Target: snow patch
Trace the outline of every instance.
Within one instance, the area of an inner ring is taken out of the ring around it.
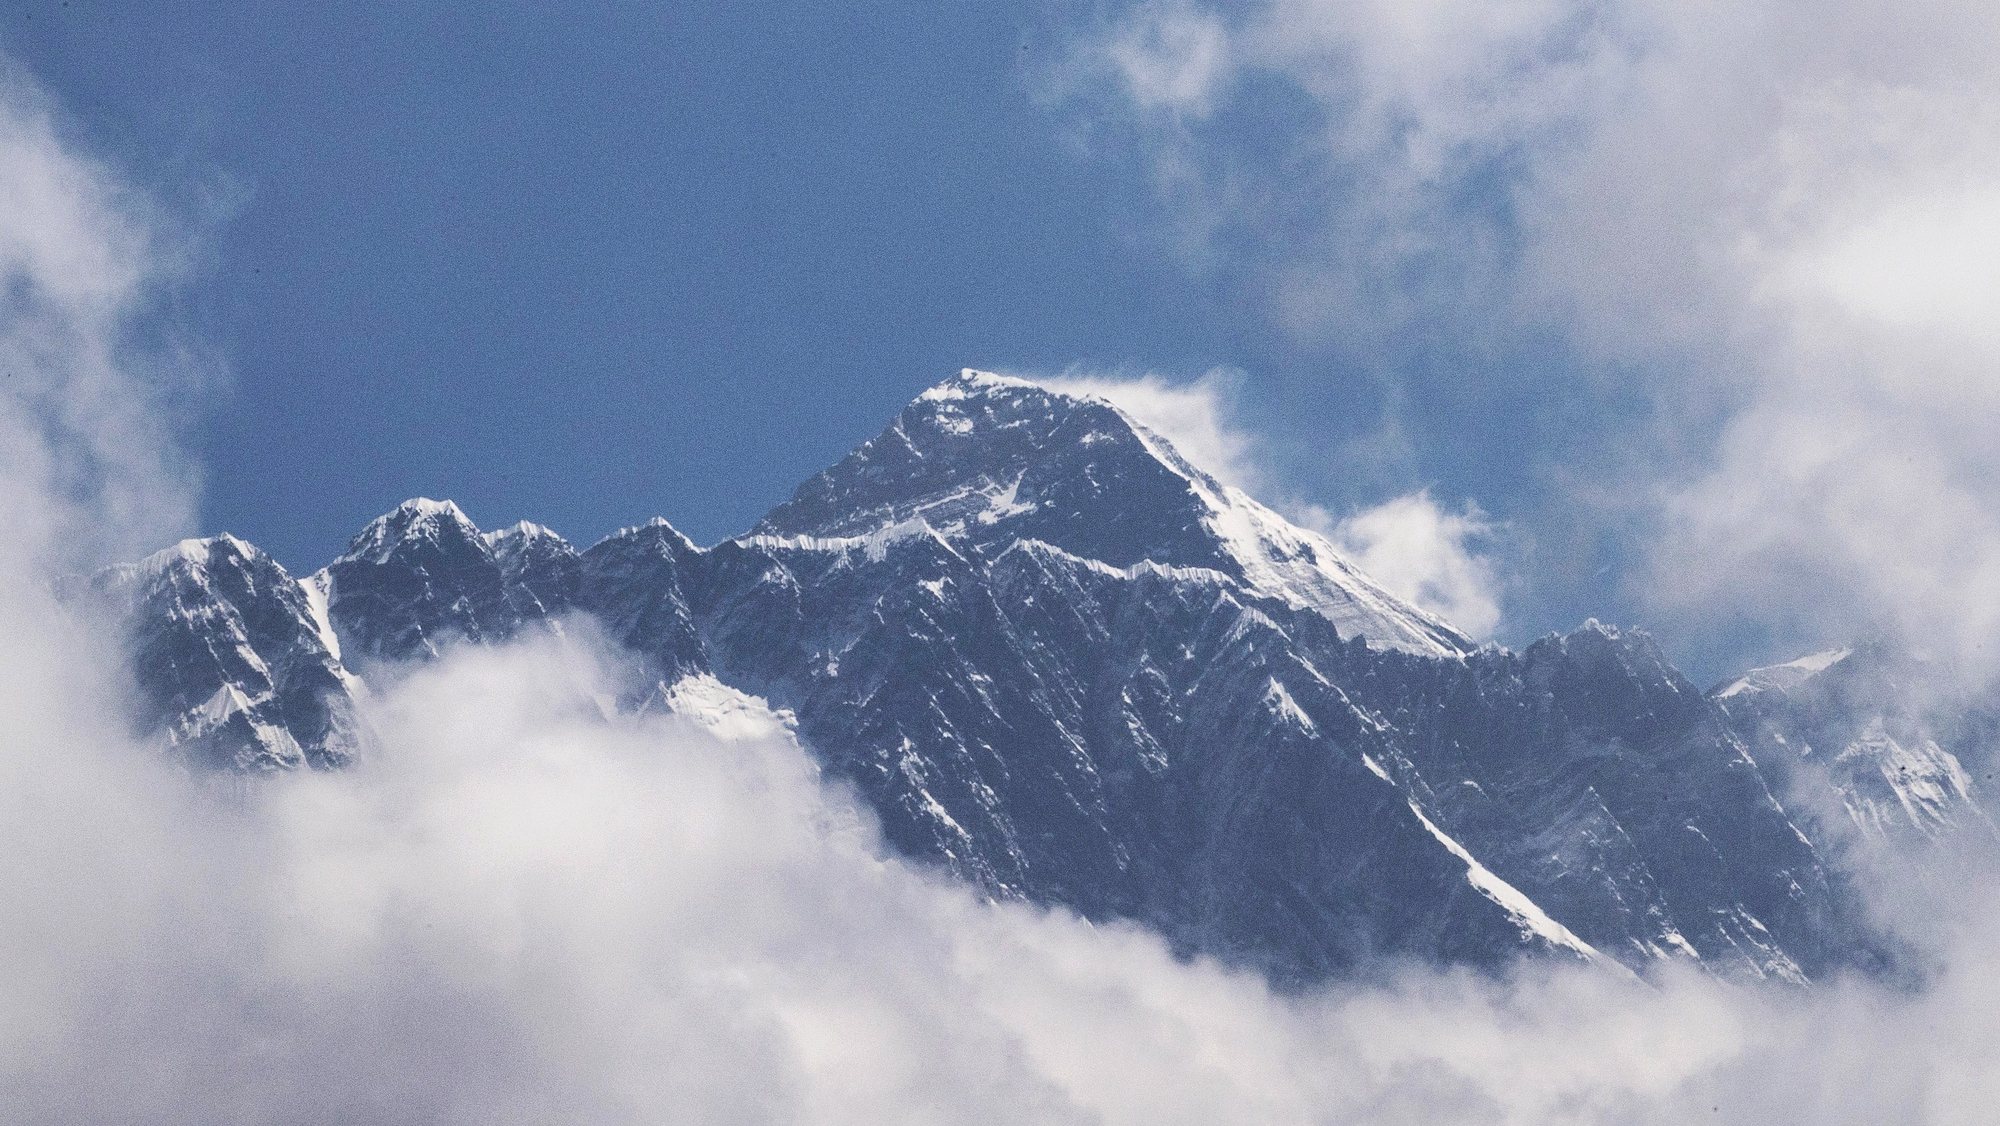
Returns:
[[[1556,946],[1570,949],[1597,964],[1611,966],[1616,964],[1548,915],[1526,895],[1489,870],[1458,842],[1440,829],[1412,799],[1408,804],[1423,825],[1441,845],[1467,865],[1467,879],[1477,891],[1509,913],[1526,934],[1533,934]]]
[[[1724,699],[1768,691],[1789,691],[1852,655],[1852,648],[1836,648],[1806,655],[1785,663],[1753,669],[1734,681],[1712,693],[1715,699]]]
[[[747,741],[791,737],[796,727],[795,715],[787,709],[775,709],[764,699],[728,686],[711,674],[701,673],[686,676],[668,686],[662,694],[662,701],[672,714],[693,723],[719,738],[729,741]]]
[[[1317,727],[1284,685],[1275,678],[1270,678],[1264,699],[1265,704],[1276,715],[1308,734],[1317,733]]]
[[[933,526],[920,516],[882,526],[863,535],[834,537],[803,535],[752,534],[739,537],[734,542],[744,546],[772,549],[840,553],[860,552],[871,562],[879,563],[886,559],[889,549],[900,542],[929,538],[942,546],[955,557],[960,553]]]
[[[1039,385],[1029,380],[964,367],[958,376],[928,388],[917,397],[919,402],[941,402],[956,401],[1004,390],[1042,390]]]

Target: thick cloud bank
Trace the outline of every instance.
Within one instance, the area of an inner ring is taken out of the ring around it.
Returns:
[[[1254,977],[1176,960],[1149,934],[993,903],[884,858],[865,815],[821,780],[783,729],[743,712],[721,731],[671,716],[613,717],[618,671],[575,629],[505,650],[464,649],[370,700],[366,715],[379,740],[365,763],[345,773],[283,777],[242,792],[199,786],[63,708],[38,732],[11,714],[4,786],[17,848],[0,868],[8,922],[0,934],[0,1078],[13,1121],[644,1122],[1685,1122],[1702,1113],[1742,1122],[1975,1121],[1999,1094],[1984,1062],[2000,1031],[1993,974],[1955,971],[1921,997],[1833,984],[1816,993],[1751,991],[1686,977],[1650,987],[1591,970],[1527,971],[1509,983],[1419,972],[1311,997],[1275,997]]]

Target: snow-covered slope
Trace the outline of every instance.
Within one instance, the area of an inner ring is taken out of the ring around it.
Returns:
[[[1711,694],[1718,700],[1747,699],[1769,692],[1784,693],[1796,688],[1853,654],[1852,648],[1839,648],[1811,653],[1784,663],[1752,669],[1735,679],[1713,689]]]
[[[970,371],[924,392],[881,434],[803,486],[748,534],[704,550],[661,520],[624,530],[582,552],[534,524],[484,534],[449,502],[411,501],[374,522],[311,583],[197,584],[203,614],[175,616],[179,588],[156,563],[110,573],[96,585],[121,590],[130,626],[234,652],[241,632],[266,667],[323,664],[333,683],[388,675],[457,643],[493,642],[591,614],[649,675],[630,707],[669,707],[705,724],[775,714],[873,807],[892,846],[997,895],[1069,907],[1092,919],[1142,921],[1185,951],[1213,954],[1289,982],[1320,979],[1382,954],[1491,966],[1525,953],[1646,965],[1683,959],[1729,975],[1804,980],[1867,953],[1843,885],[1773,792],[1719,707],[1673,671],[1646,637],[1591,624],[1518,653],[1479,647],[1357,572],[1325,541],[1206,475],[1110,404]],[[250,661],[193,675],[157,648],[140,650],[140,678],[166,724],[193,722],[264,692]],[[350,752],[322,745],[321,728],[279,718],[300,754],[269,761],[335,763]],[[295,628],[270,643],[228,624],[256,617],[275,589]]]

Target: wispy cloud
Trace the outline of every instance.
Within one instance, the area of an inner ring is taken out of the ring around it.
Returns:
[[[1321,509],[1307,513],[1307,522],[1339,545],[1361,569],[1396,594],[1440,616],[1474,637],[1491,638],[1500,625],[1502,577],[1490,550],[1500,530],[1474,503],[1453,511],[1440,507],[1428,491],[1418,491],[1336,519]]]
[[[1601,525],[1643,512],[1652,558],[1632,584],[1654,613],[1718,626],[1743,616],[1836,635],[1877,620],[1990,668],[1984,639],[2000,627],[2000,522],[1992,518],[2000,451],[1972,422],[2000,410],[2000,343],[1992,330],[2000,249],[1993,185],[2000,182],[2000,58],[1982,46],[2000,36],[2000,15],[1990,5],[1944,0],[1909,5],[1853,0],[1805,11],[1764,4],[1724,10],[1646,0],[1382,3],[1275,0],[1245,7],[1142,4],[1078,44],[1123,95],[1072,98],[1070,110],[1124,130],[1160,165],[1220,188],[1162,192],[1168,215],[1205,254],[1230,256],[1264,299],[1274,325],[1417,381],[1479,340],[1499,349],[1555,331],[1575,359],[1529,390],[1552,411],[1580,398],[1603,403],[1602,463],[1566,467],[1597,478]],[[1179,42],[1159,27],[1216,26],[1176,100],[1119,44]],[[1575,521],[1577,496],[1539,498],[1552,528]],[[1494,445],[1485,457],[1532,460],[1546,452]],[[1163,117],[1178,102],[1203,111]]]
[[[1054,390],[1104,398],[1170,441],[1190,461],[1229,484],[1240,487],[1338,545],[1361,570],[1399,596],[1438,615],[1474,637],[1490,639],[1501,624],[1503,576],[1496,557],[1501,528],[1472,501],[1453,512],[1443,507],[1424,489],[1338,516],[1321,504],[1296,496],[1252,432],[1236,419],[1244,377],[1241,372],[1220,369],[1191,381],[1173,381],[1152,373],[1126,376],[1072,373],[1039,381]]]
[[[1255,453],[1255,438],[1234,419],[1234,404],[1243,373],[1219,368],[1193,380],[1172,380],[1154,373],[1105,374],[1073,369],[1058,377],[1036,378],[1045,387],[1065,394],[1103,398],[1163,437],[1195,465],[1226,482],[1253,491],[1266,484],[1265,470]]]
[[[1223,20],[1217,14],[1188,3],[1168,2],[1147,5],[1136,10],[1132,16],[1109,29],[1100,44],[1104,60],[1138,106],[1172,113],[1198,115],[1205,112],[1218,87],[1226,82],[1231,63],[1228,34]]]
[[[164,417],[174,395],[202,372],[172,340],[144,332],[141,321],[183,265],[168,217],[114,169],[86,155],[69,141],[55,106],[11,61],[0,55],[0,402],[0,520],[12,550],[66,554],[75,563],[147,545],[184,526],[192,510],[188,471]]]

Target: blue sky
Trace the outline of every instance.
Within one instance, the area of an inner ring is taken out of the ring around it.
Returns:
[[[1330,523],[1420,493],[1445,517],[1470,516],[1504,606],[1499,638],[1514,643],[1592,615],[1649,625],[1701,676],[1889,622],[1915,630],[1995,616],[1940,604],[1903,616],[1911,587],[1965,589],[2000,559],[2000,531],[1973,517],[1912,523],[1911,511],[1982,510],[1989,452],[1953,422],[1986,408],[1991,365],[1888,394],[1883,433],[1851,420],[1883,405],[1886,377],[1929,360],[1907,340],[1908,303],[1876,282],[1936,265],[1888,260],[1882,245],[1966,245],[1953,222],[1981,233],[1986,196],[1939,206],[1933,182],[1991,183],[1987,157],[1835,141],[1890,112],[1850,91],[1898,82],[1896,137],[1967,119],[1951,93],[1994,77],[1953,35],[1933,42],[1866,4],[1829,29],[1770,16],[1710,29],[1661,4],[1530,3],[1486,9],[1284,0],[1220,9],[1174,0],[1138,4],[842,5],[490,5],[476,16],[401,4],[113,6],[79,0],[13,5],[0,18],[0,45],[60,102],[72,132],[154,196],[197,249],[195,267],[160,313],[211,352],[227,384],[193,399],[206,531],[234,530],[299,569],[323,563],[366,520],[409,494],[452,496],[488,527],[530,517],[582,542],[658,513],[704,542],[733,534],[879,426],[922,387],[968,364],[1020,372],[1202,377],[1226,424],[1253,446],[1260,493]],[[1791,109],[1831,104],[1819,125]]]
[[[705,540],[733,534],[880,425],[922,387],[968,363],[1058,370],[1076,360],[1200,369],[1243,356],[1241,319],[1134,245],[1119,177],[1068,150],[1021,74],[1047,36],[1036,8],[842,6],[760,5],[754,18],[715,6],[582,5],[552,19],[541,5],[502,5],[486,17],[416,17],[408,5],[240,6],[193,15],[170,4],[117,11],[84,3],[14,10],[7,41],[107,149],[168,192],[212,194],[222,211],[206,238],[213,255],[188,299],[234,379],[203,429],[207,523],[251,537],[294,565],[327,558],[361,522],[408,494],[450,494],[491,524],[529,516],[585,540],[658,512]]]

